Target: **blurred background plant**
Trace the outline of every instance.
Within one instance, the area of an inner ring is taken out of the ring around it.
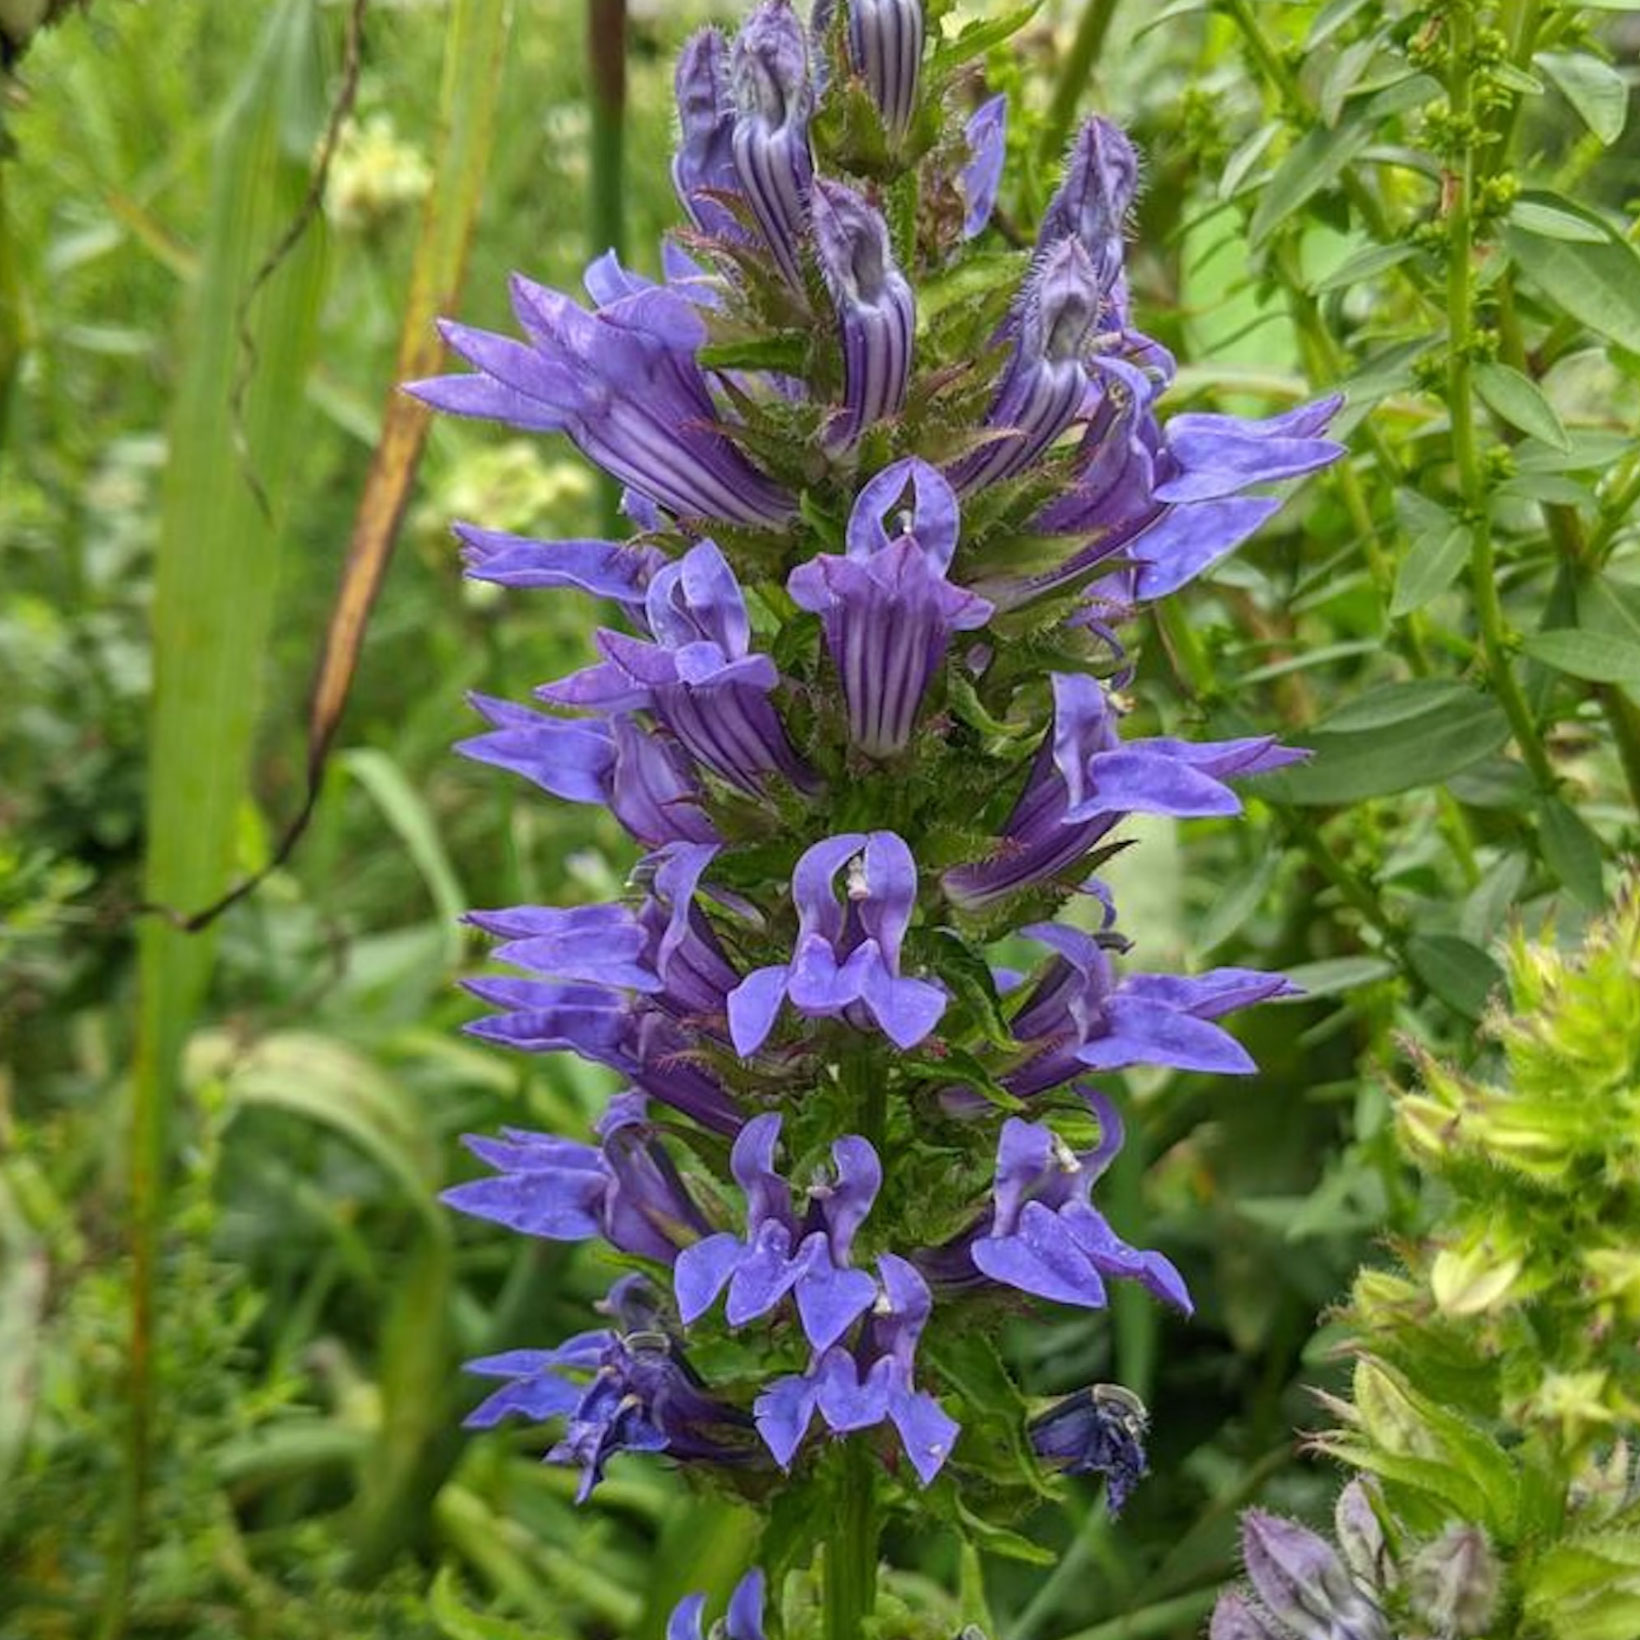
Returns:
[[[689,1589],[728,1593],[751,1545],[743,1517],[650,1467],[617,1465],[589,1508],[523,1438],[462,1436],[459,1358],[569,1332],[613,1273],[587,1254],[457,1230],[436,1203],[467,1128],[585,1129],[609,1083],[573,1060],[511,1060],[462,1042],[463,905],[607,899],[628,863],[612,821],[528,799],[447,751],[470,728],[464,690],[517,696],[583,658],[586,612],[539,597],[499,606],[460,587],[448,517],[548,536],[598,534],[601,498],[567,446],[436,428],[305,842],[202,938],[138,907],[196,910],[269,861],[309,772],[303,702],[397,377],[416,258],[430,302],[496,325],[510,266],[565,288],[578,282],[595,195],[583,8],[571,0],[284,1],[265,7],[96,0],[55,20],[9,8],[0,271],[0,1635],[646,1636]],[[1310,994],[1255,1023],[1259,1080],[1231,1089],[1185,1075],[1129,1079],[1134,1134],[1112,1181],[1117,1228],[1170,1251],[1201,1303],[1188,1325],[1141,1301],[1019,1332],[1014,1355],[1042,1395],[1117,1378],[1153,1408],[1152,1476],[1114,1526],[1092,1488],[978,1548],[941,1536],[889,1545],[905,1598],[1019,1640],[1197,1634],[1235,1560],[1240,1507],[1325,1519],[1336,1471],[1296,1452],[1318,1388],[1347,1393],[1334,1305],[1359,1265],[1453,1222],[1401,1159],[1388,1086],[1440,1060],[1431,1088],[1486,1084],[1500,1048],[1477,1032],[1510,922],[1574,940],[1635,841],[1639,760],[1640,257],[1633,247],[1640,142],[1628,120],[1640,14],[1621,4],[1050,0],[986,71],[1016,108],[999,255],[1035,223],[1076,113],[1097,107],[1127,124],[1146,156],[1134,305],[1184,366],[1170,406],[1268,411],[1341,387],[1351,453],[1146,640],[1134,697],[1148,724],[1284,731],[1319,754],[1254,804],[1254,825],[1158,826],[1119,892],[1149,967],[1233,962],[1292,971]],[[658,235],[679,217],[667,174],[672,50],[723,5],[630,6],[620,216],[633,265],[656,272]],[[1633,1417],[1600,1401],[1580,1462]],[[468,290],[451,285],[473,212]]]

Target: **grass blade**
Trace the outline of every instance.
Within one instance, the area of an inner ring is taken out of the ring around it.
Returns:
[[[186,294],[179,387],[170,421],[154,608],[155,685],[150,718],[144,889],[149,903],[192,908],[212,900],[226,888],[233,866],[236,815],[245,798],[261,671],[272,620],[278,579],[279,512],[300,424],[295,413],[310,358],[323,279],[321,241],[310,233],[267,281],[248,312],[240,309],[258,269],[305,198],[323,79],[315,0],[284,0],[273,12],[228,109],[221,137],[198,281]],[[209,980],[214,934],[191,935],[151,917],[139,937],[139,1012],[130,1157],[132,1308],[127,1469],[101,1634],[122,1634],[141,1537],[152,1442],[154,1279],[164,1215],[164,1177],[181,1048]],[[233,414],[245,356],[245,329],[256,363]],[[271,499],[270,511],[258,505],[257,489]]]

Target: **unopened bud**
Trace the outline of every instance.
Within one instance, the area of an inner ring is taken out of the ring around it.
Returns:
[[[1409,1570],[1409,1593],[1413,1609],[1435,1632],[1452,1640],[1477,1640],[1489,1628],[1497,1602],[1500,1578],[1499,1567],[1484,1532],[1476,1526],[1454,1522],[1418,1553]]]
[[[1394,1586],[1396,1575],[1383,1530],[1365,1484],[1355,1478],[1342,1489],[1335,1507],[1335,1534],[1342,1557],[1357,1581],[1377,1592]]]
[[[1243,1555],[1247,1573],[1260,1599],[1276,1619],[1301,1640],[1392,1640],[1390,1628],[1374,1602],[1355,1584],[1337,1554],[1319,1535],[1296,1523],[1252,1508],[1242,1516]]]

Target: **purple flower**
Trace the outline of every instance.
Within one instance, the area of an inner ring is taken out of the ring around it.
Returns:
[[[871,1304],[877,1289],[870,1275],[849,1266],[853,1238],[875,1199],[881,1183],[881,1166],[871,1144],[855,1135],[843,1136],[831,1146],[836,1181],[810,1186],[811,1205],[803,1215],[795,1213],[788,1184],[772,1167],[782,1119],[772,1112],[750,1120],[732,1147],[731,1168],[747,1199],[747,1226],[744,1239],[726,1231],[696,1242],[681,1253],[673,1273],[680,1316],[686,1326],[701,1317],[727,1285],[726,1319],[735,1327],[768,1313],[789,1293],[794,1295],[805,1334],[816,1352],[835,1344]]]
[[[752,1568],[741,1580],[732,1594],[721,1630],[722,1640],[765,1640],[762,1618],[765,1596],[765,1579],[761,1569]],[[706,1597],[701,1593],[687,1596],[675,1609],[668,1622],[665,1640],[703,1640],[703,1615]]]
[[[567,721],[487,696],[473,695],[472,702],[494,726],[494,731],[458,743],[456,750],[476,760],[511,770],[565,800],[609,807],[634,838],[653,847],[675,841],[716,842],[716,831],[699,806],[700,789],[673,749],[638,726],[628,714],[613,714],[607,722]]]
[[[849,712],[851,740],[871,756],[891,756],[907,747],[924,693],[943,661],[952,632],[982,628],[993,613],[990,603],[949,583],[947,577],[957,541],[959,522],[956,497],[942,475],[915,457],[884,468],[862,490],[850,515],[845,556],[820,555],[792,571],[787,589],[799,607],[819,614]],[[896,515],[893,534],[884,521]],[[909,490],[911,505],[901,510]]]
[[[660,1317],[654,1288],[640,1275],[618,1281],[603,1305],[618,1325],[581,1334],[552,1351],[517,1350],[467,1363],[470,1373],[510,1380],[466,1418],[467,1427],[488,1428],[510,1415],[538,1421],[563,1416],[567,1421],[563,1437],[546,1455],[549,1462],[579,1465],[583,1472],[577,1500],[582,1502],[602,1478],[607,1459],[621,1452],[665,1452],[681,1461],[744,1462],[754,1454],[746,1435],[750,1422],[743,1413],[708,1396],[673,1341],[655,1325]]]
[[[1351,1576],[1331,1546],[1317,1534],[1295,1522],[1251,1508],[1242,1514],[1242,1543],[1245,1568],[1258,1598],[1255,1602],[1235,1590],[1221,1597],[1211,1625],[1211,1640],[1265,1640],[1265,1636],[1296,1636],[1300,1640],[1393,1640],[1390,1625],[1374,1600]]]
[[[584,539],[543,541],[458,523],[453,528],[461,542],[468,577],[517,588],[572,588],[631,607],[642,608],[648,580],[667,559],[657,548],[624,543]]]
[[[916,868],[908,847],[894,832],[880,831],[867,834],[849,833],[826,839],[806,850],[793,871],[792,892],[800,917],[791,962],[755,970],[728,996],[729,1029],[736,1051],[745,1059],[758,1051],[768,1037],[784,1000],[806,1018],[844,1017],[859,1027],[873,1021],[901,1049],[910,1049],[935,1027],[947,1001],[941,987],[900,974],[901,948],[916,899]],[[847,909],[837,903],[833,882],[847,868]]]
[[[1038,1455],[1071,1474],[1099,1474],[1105,1476],[1107,1508],[1112,1519],[1119,1515],[1136,1484],[1149,1472],[1144,1440],[1148,1427],[1148,1414],[1138,1398],[1118,1384],[1098,1384],[1063,1398],[1029,1424],[1029,1439]]]
[[[628,1092],[614,1098],[596,1127],[600,1142],[597,1146],[507,1127],[500,1141],[468,1134],[463,1142],[497,1174],[445,1190],[440,1199],[450,1206],[522,1233],[551,1240],[572,1241],[602,1236],[618,1251],[672,1264],[680,1244],[706,1225],[645,1115],[644,1096]]]
[[[513,309],[527,340],[522,342],[448,321],[440,326],[447,342],[477,373],[407,383],[407,391],[449,413],[496,419],[529,430],[566,432],[586,456],[616,478],[682,518],[721,518],[750,528],[780,523],[792,515],[791,499],[750,463],[718,428],[721,417],[696,356],[707,335],[697,304],[677,291],[612,276],[607,266],[595,263],[588,280],[613,297],[590,314],[566,295],[513,275]]]
[[[656,570],[648,583],[644,608],[653,643],[601,628],[596,637],[605,662],[536,691],[550,704],[598,708],[606,712],[649,709],[699,763],[748,793],[758,794],[767,776],[778,775],[804,791],[814,789],[815,779],[793,750],[769,696],[780,681],[771,659],[750,652],[750,623],[740,585],[715,543],[702,539],[685,556]]]
[[[991,1222],[986,1233],[973,1239],[968,1251],[974,1266],[990,1279],[1056,1302],[1098,1309],[1106,1304],[1105,1278],[1135,1279],[1158,1297],[1189,1314],[1192,1307],[1184,1282],[1171,1262],[1157,1252],[1136,1250],[1120,1239],[1088,1199],[1092,1185],[1120,1147],[1121,1129],[1108,1102],[1101,1111],[1101,1144],[1093,1151],[1076,1154],[1045,1124],[1009,1118],[1003,1126],[998,1149]]]
[[[811,198],[815,245],[820,268],[837,308],[843,348],[845,412],[836,438],[840,447],[851,443],[866,430],[901,411],[908,386],[915,321],[914,293],[894,261],[887,227],[880,213],[853,191],[838,184],[817,180]]]
[[[735,164],[733,141],[735,115],[730,75],[728,42],[717,28],[704,28],[688,38],[680,55],[674,77],[681,140],[671,166],[674,185],[683,207],[701,233],[735,239],[745,235],[732,213],[712,195],[738,195],[739,179]]]
[[[950,1453],[960,1428],[933,1396],[915,1389],[913,1375],[915,1348],[933,1304],[926,1284],[910,1263],[887,1252],[877,1261],[883,1289],[872,1311],[866,1337],[854,1352],[838,1344],[818,1355],[806,1373],[777,1379],[759,1396],[754,1409],[758,1430],[781,1468],[789,1468],[816,1411],[835,1434],[847,1434],[888,1421],[895,1426],[907,1455],[924,1486],[930,1483]]]
[[[892,139],[897,141],[906,131],[915,112],[925,29],[922,0],[845,0],[848,14],[848,41],[851,63],[861,75]]]
[[[731,65],[732,90],[737,111],[731,133],[732,156],[741,187],[776,264],[789,284],[801,290],[799,248],[803,235],[813,171],[808,132],[812,103],[805,32],[788,0],[763,0],[747,19],[736,38]]]
[[[1147,812],[1189,818],[1240,813],[1241,804],[1224,780],[1270,771],[1305,757],[1305,751],[1279,748],[1269,736],[1199,744],[1161,737],[1122,743],[1106,690],[1098,680],[1080,674],[1051,674],[1055,707],[1054,726],[1042,742],[993,858],[947,871],[942,881],[947,896],[966,909],[977,910],[1026,886],[1056,878],[1076,867],[1126,813]]]
[[[1133,974],[1116,983],[1102,938],[1062,924],[1036,924],[1021,931],[1057,953],[1009,1023],[1014,1036],[1030,1050],[1022,1066],[1004,1076],[1004,1085],[1021,1097],[1030,1097],[1092,1068],[1110,1070],[1141,1063],[1225,1074],[1251,1074],[1256,1068],[1238,1041],[1209,1021],[1236,1009],[1296,992],[1284,976],[1237,968],[1220,968],[1195,977]]]
[[[1024,284],[1014,322],[1015,348],[985,422],[1000,435],[955,463],[950,470],[951,481],[962,494],[1016,475],[1032,464],[1078,417],[1091,384],[1088,360],[1107,286],[1083,245],[1075,238],[1062,238],[1040,252]]]
[[[990,220],[1002,179],[1006,154],[1007,97],[999,93],[982,103],[969,119],[964,129],[970,158],[959,174],[958,184],[965,206],[963,239],[972,239],[982,232]]]
[[[1265,420],[1192,413],[1175,417],[1161,429],[1142,394],[1111,376],[1084,438],[1078,481],[1040,516],[1039,525],[1051,533],[1095,536],[1094,544],[1073,553],[1056,569],[1019,586],[1030,597],[1087,574],[1119,552],[1126,567],[1092,589],[1095,595],[1128,604],[1152,601],[1173,592],[1242,544],[1281,505],[1279,497],[1242,494],[1247,488],[1301,476],[1330,464],[1344,453],[1342,445],[1320,436],[1343,400],[1333,396]],[[998,591],[1005,606],[1024,600]]]

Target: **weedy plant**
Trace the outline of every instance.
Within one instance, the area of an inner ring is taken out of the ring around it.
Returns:
[[[1424,1055],[1420,1088],[1396,1095],[1396,1141],[1436,1201],[1429,1232],[1401,1249],[1399,1269],[1363,1271],[1345,1316],[1360,1345],[1350,1399],[1330,1404],[1341,1425],[1315,1445],[1365,1476],[1350,1483],[1338,1503],[1338,1555],[1309,1529],[1251,1510],[1243,1521],[1245,1562],[1257,1599],[1230,1592],[1215,1611],[1212,1640],[1269,1640],[1292,1632],[1348,1640],[1425,1636],[1462,1640],[1616,1640],[1640,1632],[1640,1497],[1631,1436],[1640,1413],[1640,1369],[1633,1338],[1640,1307],[1636,1121],[1640,1093],[1640,894],[1632,881],[1616,909],[1571,953],[1515,935],[1508,953],[1509,1000],[1489,1017],[1487,1032],[1503,1056],[1497,1079],[1476,1080]]]
[[[1223,967],[1191,977],[1126,969],[1119,911],[1095,875],[1127,815],[1228,816],[1240,809],[1229,783],[1295,762],[1266,735],[1200,742],[1121,734],[1130,661],[1119,628],[1231,551],[1280,505],[1266,487],[1332,463],[1331,398],[1265,421],[1159,411],[1173,359],[1131,323],[1123,254],[1139,159],[1123,132],[1099,117],[1081,127],[1031,248],[1009,249],[987,231],[1004,163],[1005,103],[960,109],[966,67],[1029,15],[979,23],[944,41],[940,0],[841,0],[804,21],[786,0],[764,0],[731,41],[711,29],[693,37],[679,64],[676,187],[690,222],[669,241],[660,285],[601,257],[586,272],[591,309],[518,275],[511,286],[521,341],[447,322],[445,339],[475,370],[413,385],[435,408],[568,436],[624,488],[632,540],[539,541],[460,523],[471,575],[507,586],[578,590],[620,605],[628,630],[599,631],[600,663],[537,690],[546,710],[479,697],[489,728],[462,748],[569,801],[608,806],[645,851],[620,901],[565,909],[527,905],[473,914],[517,974],[471,982],[495,1011],[475,1033],[525,1052],[572,1051],[625,1077],[591,1145],[520,1129],[469,1141],[490,1174],[447,1192],[452,1205],[533,1237],[606,1240],[628,1266],[590,1331],[470,1363],[501,1383],[471,1421],[562,1421],[548,1458],[580,1467],[585,1497],[619,1452],[659,1453],[755,1505],[765,1522],[757,1563],[730,1604],[728,1634],[936,1634],[936,1620],[878,1597],[880,1540],[887,1522],[936,1523],[995,1550],[1060,1471],[1103,1474],[1113,1513],[1145,1472],[1145,1408],[1119,1385],[1029,1406],[995,1348],[1001,1321],[1030,1304],[1104,1308],[1110,1282],[1131,1281],[1184,1312],[1192,1301],[1170,1259],[1117,1236],[1092,1196],[1124,1137],[1116,1103],[1097,1079],[1137,1064],[1236,1075],[1254,1066],[1219,1018],[1289,990],[1280,975]],[[672,1640],[700,1633],[698,1598],[673,1615]],[[818,1611],[796,1576],[819,1549]]]

